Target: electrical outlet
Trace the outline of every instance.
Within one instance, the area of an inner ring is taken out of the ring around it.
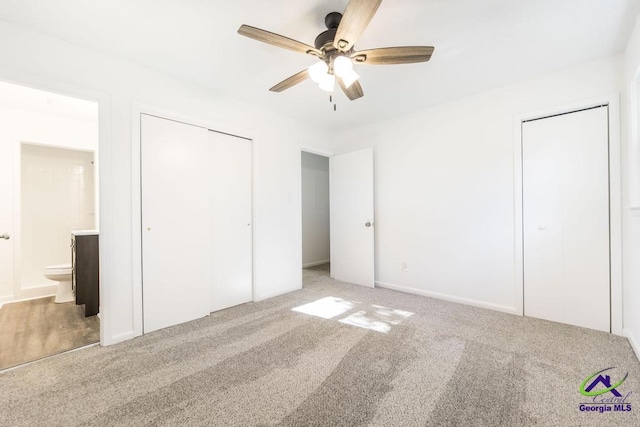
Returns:
[[[408,271],[408,266],[406,262],[402,262],[401,264],[401,268],[403,272],[408,272],[409,270]]]

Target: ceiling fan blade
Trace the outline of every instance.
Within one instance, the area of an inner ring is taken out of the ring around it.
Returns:
[[[338,83],[342,90],[348,98],[352,101],[361,97],[364,96],[363,90],[361,86],[357,80],[352,85],[347,88],[341,78],[337,78]]]
[[[304,70],[299,72],[277,84],[268,90],[274,92],[281,92],[303,81],[308,78],[308,70]]]
[[[345,11],[338,27],[334,41],[334,47],[339,50],[345,52],[349,51],[366,28],[380,5],[382,0],[350,0]]]
[[[246,25],[241,25],[237,32],[244,36],[269,44],[296,52],[314,55],[314,56],[322,57],[322,52],[315,48],[298,41],[288,38],[287,37],[264,30]]]
[[[351,56],[356,63],[371,65],[378,65],[401,64],[423,62],[429,61],[434,50],[434,47],[428,46],[409,46],[405,47],[397,47],[379,48],[355,52]]]

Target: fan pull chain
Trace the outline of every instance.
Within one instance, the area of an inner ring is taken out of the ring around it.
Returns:
[[[330,103],[334,102],[332,100],[332,95],[330,95],[329,98]]]

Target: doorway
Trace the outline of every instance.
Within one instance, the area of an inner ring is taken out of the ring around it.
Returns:
[[[611,264],[609,142],[608,106],[603,105],[522,122],[522,186],[524,315],[609,332],[611,331]]]
[[[303,268],[325,268],[332,279],[374,288],[375,282],[374,185],[374,160],[372,147],[332,156],[329,158],[302,151],[302,236]]]
[[[72,250],[70,246],[73,232],[79,230],[97,232],[99,221],[98,143],[99,133],[97,103],[8,83],[0,82],[0,116],[4,125],[0,128],[0,218],[0,348],[0,370],[98,342],[100,338],[100,321],[98,315],[85,312],[85,305],[76,303],[73,285]]]
[[[330,269],[330,193],[329,158],[308,152],[301,151],[302,198],[302,268],[327,271]]]

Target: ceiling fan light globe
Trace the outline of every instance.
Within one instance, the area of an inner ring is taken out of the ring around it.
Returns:
[[[321,80],[319,83],[319,88],[325,91],[329,92],[333,92],[335,85],[335,75],[326,74],[325,75]]]
[[[311,65],[308,69],[309,77],[314,83],[319,84],[326,75],[328,75],[328,68],[327,64],[323,61],[319,61]]]
[[[334,59],[333,68],[336,75],[341,78],[348,73],[353,70],[353,64],[351,59],[345,56],[339,56]]]
[[[356,81],[359,79],[360,75],[356,72],[353,70],[348,70],[350,71],[345,73],[340,77],[345,87],[348,88]]]

